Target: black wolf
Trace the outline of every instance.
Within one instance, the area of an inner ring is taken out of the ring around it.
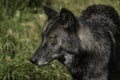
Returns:
[[[120,35],[119,30],[120,32],[119,26],[120,20],[119,22],[119,17],[116,11],[113,7],[106,5],[92,5],[87,8],[87,9],[83,11],[82,15],[80,17],[76,17],[71,11],[65,8],[62,8],[60,12],[58,12],[48,7],[44,7],[45,12],[48,17],[48,19],[42,33],[42,41],[40,46],[37,50],[34,56],[32,57],[31,62],[39,66],[48,64],[50,62],[55,59],[56,59],[66,66],[70,72],[74,80],[114,80],[116,74],[118,74],[118,71],[116,70],[118,59],[117,59],[119,55],[119,39]]]

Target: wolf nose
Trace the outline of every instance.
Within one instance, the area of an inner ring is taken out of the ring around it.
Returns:
[[[36,63],[36,59],[35,58],[31,58],[30,61],[31,63],[35,64]]]

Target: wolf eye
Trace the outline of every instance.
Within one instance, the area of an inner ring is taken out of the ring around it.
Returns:
[[[48,41],[51,42],[53,42],[55,38],[54,36],[50,36],[49,38],[48,36]]]
[[[47,38],[52,39],[50,38],[55,38],[55,36],[50,36]]]
[[[55,36],[51,36],[49,37],[48,38],[48,44],[55,45],[56,44],[56,40]]]

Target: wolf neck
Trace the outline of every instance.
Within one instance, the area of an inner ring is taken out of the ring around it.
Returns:
[[[107,80],[108,74],[107,75],[107,70],[104,70],[103,72],[103,67],[99,66],[103,64],[101,63],[95,64],[99,61],[96,60],[95,62],[93,58],[95,58],[93,56],[86,53],[87,54],[83,54],[80,56],[76,55],[78,56],[73,55],[69,54],[71,55],[67,54],[65,57],[65,59],[64,63],[63,63],[70,72],[73,78],[73,80]]]
[[[85,49],[89,50],[93,47],[94,43],[93,44],[94,41],[92,40],[94,40],[92,35],[89,29],[88,28],[84,29],[86,28],[81,28],[79,32],[78,31],[79,35],[78,35],[80,40],[81,46],[84,50]]]
[[[108,60],[105,54],[110,52],[105,52],[103,45],[104,46],[109,50],[109,47],[106,47],[106,43],[109,44],[105,41],[104,40],[105,45],[99,44],[103,41],[101,39],[101,42],[99,42],[95,40],[95,35],[94,37],[89,28],[90,27],[85,27],[85,24],[83,28],[82,26],[82,22],[78,31],[78,35],[80,42],[80,44],[79,44],[82,51],[81,50],[78,54],[74,53],[69,54],[69,53],[64,56],[64,62],[62,62],[68,69],[70,72],[73,78],[73,80],[108,80],[107,77],[108,79],[108,74],[107,67],[106,63],[108,63]],[[101,57],[102,56],[104,57]]]

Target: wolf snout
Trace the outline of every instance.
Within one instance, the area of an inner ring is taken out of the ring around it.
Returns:
[[[48,62],[41,59],[42,60],[34,59],[36,58],[32,58],[31,57],[30,62],[38,66],[42,66],[48,64]]]
[[[37,62],[38,61],[34,58],[31,58],[30,61],[31,63],[36,64]]]

